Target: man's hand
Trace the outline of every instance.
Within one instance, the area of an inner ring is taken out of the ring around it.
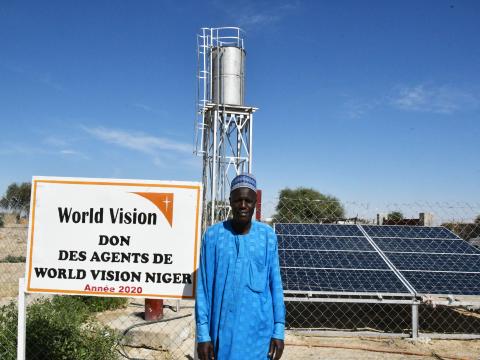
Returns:
[[[283,352],[284,346],[284,341],[279,339],[272,338],[270,343],[270,347],[268,355],[269,358],[273,360],[279,360],[281,357]]]
[[[201,342],[197,344],[197,350],[198,356],[200,360],[213,360],[214,358],[214,350],[212,342]]]

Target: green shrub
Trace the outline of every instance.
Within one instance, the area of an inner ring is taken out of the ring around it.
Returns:
[[[2,213],[0,213],[0,227],[3,227],[4,225],[4,214]]]
[[[8,305],[0,307],[0,359],[5,360],[15,360],[16,358],[17,319],[17,310],[15,305],[13,302]]]
[[[88,359],[93,360],[117,359],[118,355],[115,349],[118,339],[118,335],[108,328],[95,321],[90,307],[78,297],[62,296],[57,296],[52,299],[41,299],[36,301],[28,307],[27,316],[27,359],[41,359],[55,360],[59,359],[78,360]],[[0,309],[0,359],[5,360],[14,360],[16,355],[16,324],[17,318],[16,307],[13,303]]]
[[[26,260],[27,259],[23,256],[15,256],[9,255],[4,258],[0,260],[0,263],[24,263]]]
[[[85,296],[74,296],[74,298],[77,298],[85,304],[88,308],[90,312],[99,312],[121,308],[125,308],[128,303],[128,299],[126,298],[105,297]]]
[[[114,348],[117,340],[115,334],[107,328],[101,326],[90,318],[91,313],[87,305],[77,298],[65,296],[59,296],[50,301],[41,300],[29,308],[27,327],[27,358],[56,359],[87,359],[91,360],[116,359],[116,354]]]

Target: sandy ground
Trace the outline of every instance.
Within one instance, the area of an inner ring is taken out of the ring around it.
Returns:
[[[480,359],[480,340],[432,340],[428,338],[421,338],[416,341],[410,339],[382,337],[346,337],[296,336],[289,333],[286,340],[286,345],[284,359],[308,360],[312,359],[373,359],[389,359],[393,360],[402,359],[469,359],[476,360]]]
[[[25,257],[26,251],[27,229],[25,225],[7,224],[2,228],[0,228],[0,298],[5,297],[13,297],[18,295],[18,279],[24,276],[25,268],[24,263],[7,263],[1,262],[8,256],[20,257]]]
[[[14,256],[26,256],[27,231],[28,231],[25,225],[7,224],[6,223],[5,227],[0,228],[0,261],[4,258],[9,255]]]

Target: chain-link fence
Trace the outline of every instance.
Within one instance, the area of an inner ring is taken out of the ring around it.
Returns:
[[[287,330],[304,333],[332,334],[352,335],[393,333],[408,336],[425,333],[430,337],[480,337],[480,236],[480,206],[460,203],[434,203],[392,204],[377,206],[367,203],[351,202],[342,204],[334,198],[314,200],[303,198],[283,197],[279,201],[263,204],[263,211],[279,236],[279,252],[283,278],[287,311]],[[391,262],[395,270],[400,269],[398,277],[390,273],[387,262]],[[411,291],[399,281],[399,276],[415,288]],[[337,224],[340,226],[320,226],[308,224]],[[428,292],[435,287],[441,291]],[[458,236],[457,240],[444,239]],[[446,229],[452,231],[451,237]]]
[[[93,299],[89,297],[27,295],[27,359],[194,359],[194,301],[164,301],[164,319],[154,322],[144,320],[144,300],[137,298],[125,298]],[[346,334],[354,335],[394,333],[409,337],[412,332],[412,305],[416,305],[418,312],[418,329],[421,334],[457,336],[480,336],[480,298],[471,296],[415,296],[414,303],[410,294],[374,295],[343,291],[320,294],[286,292],[287,333],[291,335],[308,333],[317,335]],[[277,223],[315,223],[347,225],[352,224],[371,224],[409,226],[445,226],[463,239],[476,246],[480,235],[480,205],[441,203],[392,204],[377,206],[367,203],[340,203],[335,200],[283,199],[262,204],[263,220],[273,225]],[[16,359],[16,297],[18,293],[18,279],[24,275],[27,237],[27,221],[10,214],[4,214],[0,234],[0,359]],[[335,248],[332,238],[331,248],[312,260],[324,264],[329,262],[331,268],[342,262],[342,252]],[[426,236],[414,245],[434,255],[441,239]],[[355,241],[355,235],[341,240],[351,242],[358,262],[361,257],[370,266],[375,266],[375,259],[368,260],[368,255]],[[472,279],[470,286],[478,292],[480,271],[471,269]],[[458,263],[443,264],[450,271],[457,271],[462,264]],[[319,280],[306,276],[305,282],[314,282]],[[472,266],[480,266],[476,256]],[[405,246],[399,238],[396,247]],[[421,260],[417,260],[416,266],[422,266]],[[386,281],[379,279],[380,285]],[[279,243],[280,253],[283,246]]]

